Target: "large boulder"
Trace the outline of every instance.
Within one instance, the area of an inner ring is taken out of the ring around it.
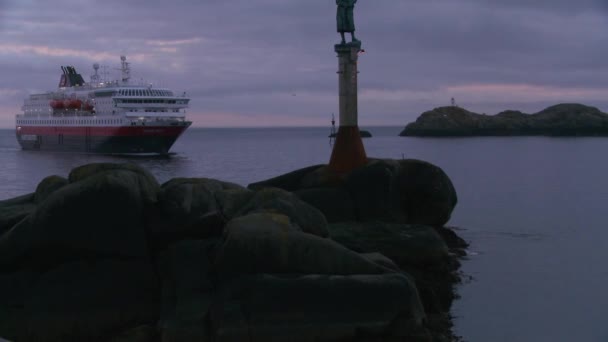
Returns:
[[[57,175],[53,175],[44,178],[38,185],[35,192],[34,199],[35,203],[39,203],[45,200],[52,193],[70,183],[66,178]]]
[[[29,288],[21,309],[22,319],[18,323],[16,335],[6,337],[19,341],[96,341],[111,337],[115,333],[132,325],[147,323],[154,324],[158,319],[159,306],[158,289],[158,282],[150,265],[139,261],[132,262],[111,260],[98,260],[90,262],[81,261],[64,264],[41,275]],[[0,330],[0,337],[5,333]]]
[[[34,211],[36,207],[34,200],[35,194],[33,193],[14,198],[0,201],[0,236],[26,217]]]
[[[141,325],[136,327],[122,332],[116,336],[112,338],[109,342],[158,342],[158,334],[157,330],[154,326],[148,325]]]
[[[216,199],[216,192],[243,190],[244,188],[236,184],[205,178],[174,178],[162,185],[156,210],[149,211],[148,216],[150,230],[156,239],[161,242],[170,242],[186,238],[193,238],[197,239],[216,236],[220,235],[225,222],[225,218]]]
[[[452,212],[457,203],[457,195],[454,187],[448,176],[444,172],[441,168],[427,162],[411,159],[399,160],[399,167],[396,173],[396,181],[394,185],[399,197],[399,206],[401,210],[407,218],[407,223],[437,226],[441,226],[448,222]]]
[[[218,204],[214,194],[224,190],[240,190],[244,188],[236,184],[205,178],[175,178],[163,184],[159,199],[160,207],[164,215],[170,218],[177,223],[182,222],[195,222],[198,217],[207,213],[219,210]]]
[[[387,272],[383,267],[331,240],[323,238],[296,230],[290,222],[285,222],[284,216],[274,217],[267,213],[266,224],[260,216],[246,216],[231,221],[227,224],[225,241],[220,250],[216,261],[218,271],[224,274],[245,274],[268,273],[286,274],[290,273],[313,274],[338,274],[342,275],[361,274],[375,274]]]
[[[129,184],[128,185],[133,188],[137,188],[141,197],[145,203],[156,203],[160,188],[159,183],[152,174],[145,169],[135,164],[129,163],[125,163],[121,164],[117,163],[91,163],[74,168],[69,174],[68,179],[70,183],[75,183],[96,175],[102,173],[110,172],[112,174],[118,176],[125,173],[134,173],[138,176],[123,179],[123,182],[129,180],[135,183]]]
[[[216,192],[215,196],[219,207],[224,217],[228,219],[232,219],[236,217],[244,206],[252,199],[256,192],[246,189],[229,189]]]
[[[327,221],[324,215],[317,209],[304,202],[292,193],[276,188],[265,188],[256,192],[252,197],[238,212],[236,216],[241,216],[255,212],[272,212],[284,214],[290,218],[292,222],[300,227],[304,232],[324,237],[328,237],[327,225]]]
[[[432,227],[421,225],[394,224],[377,221],[371,222],[350,222],[336,223],[329,226],[331,238],[341,244],[357,252],[366,253],[378,252],[399,264],[420,267],[433,267],[441,269],[450,257],[448,248],[443,240]]]
[[[249,184],[247,188],[254,190],[258,190],[270,187],[283,189],[287,191],[294,191],[299,189],[302,187],[301,182],[302,178],[308,174],[324,166],[321,164],[318,165],[315,165],[296,170],[283,175],[278,176],[273,178],[255,183]]]
[[[0,270],[17,269],[24,263],[40,266],[51,265],[69,260],[96,257],[148,258],[148,248],[143,215],[145,204],[141,193],[148,193],[149,187],[146,179],[142,180],[141,174],[121,169],[97,173],[77,182],[65,186],[54,192],[28,216],[0,237]]]
[[[373,220],[382,220],[392,222],[406,222],[408,214],[399,209],[397,199],[399,195],[398,190],[395,186],[395,175],[399,165],[396,161],[388,160],[380,160],[370,159],[367,165],[356,169],[350,172],[346,177],[345,188],[351,195],[354,201],[358,220],[362,221]]]
[[[367,164],[344,175],[333,174],[326,166],[316,166],[295,171],[289,174],[289,183],[279,182],[274,179],[252,184],[248,187],[257,189],[272,185],[280,187],[284,190],[294,191],[301,199],[322,211],[331,223],[355,219],[359,221],[369,221],[380,220],[388,222],[407,223],[441,226],[448,221],[457,202],[457,195],[449,178],[441,168],[423,161],[410,159],[406,160],[376,159],[370,158]]]
[[[36,282],[40,277],[39,273],[29,270],[22,270],[16,272],[4,274],[0,273],[0,336],[15,341],[25,330],[25,322],[28,316],[24,310],[24,303],[29,294],[29,290]]]
[[[425,315],[415,287],[405,275],[394,274],[341,276],[333,275],[302,275],[283,276],[263,274],[242,277],[234,280],[223,288],[212,311],[211,320],[217,340],[244,341],[354,341],[360,338],[392,338],[402,340],[411,340],[420,331]]]
[[[454,273],[455,268],[454,261],[446,244],[434,227],[419,225],[394,224],[382,222],[344,222],[330,225],[331,238],[351,249],[363,253],[369,253],[378,252],[395,262],[403,270],[413,276],[427,313],[438,313],[448,310],[455,296],[452,287],[456,280]],[[382,264],[382,260],[377,256],[373,258],[378,263]]]
[[[355,203],[350,194],[347,190],[341,187],[321,187],[319,188],[307,188],[296,191],[294,193],[298,198],[321,211],[324,215],[329,223],[348,221],[353,221],[357,219],[357,211],[355,207]]]
[[[210,333],[206,324],[209,309],[216,289],[214,264],[215,255],[220,243],[219,239],[208,239],[206,240],[185,240],[172,244],[161,255],[159,259],[159,267],[162,283],[162,303],[161,318],[159,324],[161,331],[162,340],[173,342],[184,341],[205,340]]]

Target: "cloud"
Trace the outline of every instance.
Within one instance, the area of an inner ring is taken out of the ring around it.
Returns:
[[[3,69],[1,89],[20,89],[21,93],[13,96],[0,96],[0,106],[19,109],[26,91],[51,89],[57,85],[59,65],[73,65],[86,76],[93,61],[115,70],[119,55],[126,54],[132,63],[133,76],[181,91],[187,91],[192,98],[190,111],[199,124],[227,125],[247,122],[272,125],[282,123],[325,125],[330,114],[337,113],[337,60],[332,46],[340,39],[335,30],[335,1],[233,0],[178,0],[170,2],[153,0],[105,0],[103,7],[76,0],[44,2],[8,0],[0,4],[0,63]],[[361,122],[401,125],[428,109],[449,103],[450,96],[457,96],[459,102],[477,111],[498,112],[506,107],[534,111],[558,101],[582,102],[608,109],[608,64],[605,34],[608,28],[608,2],[593,0],[511,0],[427,0],[374,1],[360,0],[355,10],[357,33],[367,52],[359,61],[360,110]]]
[[[44,46],[13,44],[0,44],[0,54],[9,54],[16,57],[21,56],[34,54],[46,57],[59,57],[84,58],[92,61],[109,59],[116,57],[106,52],[97,51],[99,52],[64,48],[56,48]],[[141,60],[145,58],[145,56],[141,54],[131,55],[130,59]]]
[[[200,43],[203,39],[199,37],[195,37],[193,38],[186,39],[168,40],[149,40],[145,42],[145,44],[165,47],[166,46],[172,46],[187,45]]]

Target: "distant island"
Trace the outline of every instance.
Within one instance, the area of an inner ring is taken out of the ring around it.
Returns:
[[[409,123],[399,135],[404,136],[530,136],[538,135],[557,136],[608,136],[608,115],[596,108],[579,104],[559,104],[547,108],[535,114],[528,114],[518,111],[508,110],[495,115],[478,114],[456,106],[439,107],[421,114],[415,122]]]

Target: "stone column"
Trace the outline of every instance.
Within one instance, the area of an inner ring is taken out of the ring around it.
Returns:
[[[360,135],[358,125],[357,72],[357,63],[359,52],[361,51],[360,42],[355,43],[341,44],[335,45],[335,51],[338,55],[339,63],[339,128],[330,160],[329,166],[331,170],[337,173],[346,173],[353,169],[366,164],[367,160],[365,150]]]

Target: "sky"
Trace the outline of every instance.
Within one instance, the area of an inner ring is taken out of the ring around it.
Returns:
[[[143,80],[187,94],[191,99],[188,118],[201,127],[284,126],[329,126],[332,113],[338,114],[337,58],[332,46],[339,41],[335,20],[336,0],[103,0],[0,0],[0,127],[11,127],[27,94],[49,91],[57,87],[61,65],[73,65],[88,81],[94,63],[105,64],[113,77],[118,79],[119,56],[124,53],[131,63],[133,80]],[[402,126],[416,119],[422,112],[449,104],[453,96],[459,106],[480,113],[495,114],[507,108],[532,113],[554,104],[568,102],[584,103],[608,112],[608,0],[359,0],[355,8],[356,33],[366,52],[359,59],[359,126],[391,125]]]

